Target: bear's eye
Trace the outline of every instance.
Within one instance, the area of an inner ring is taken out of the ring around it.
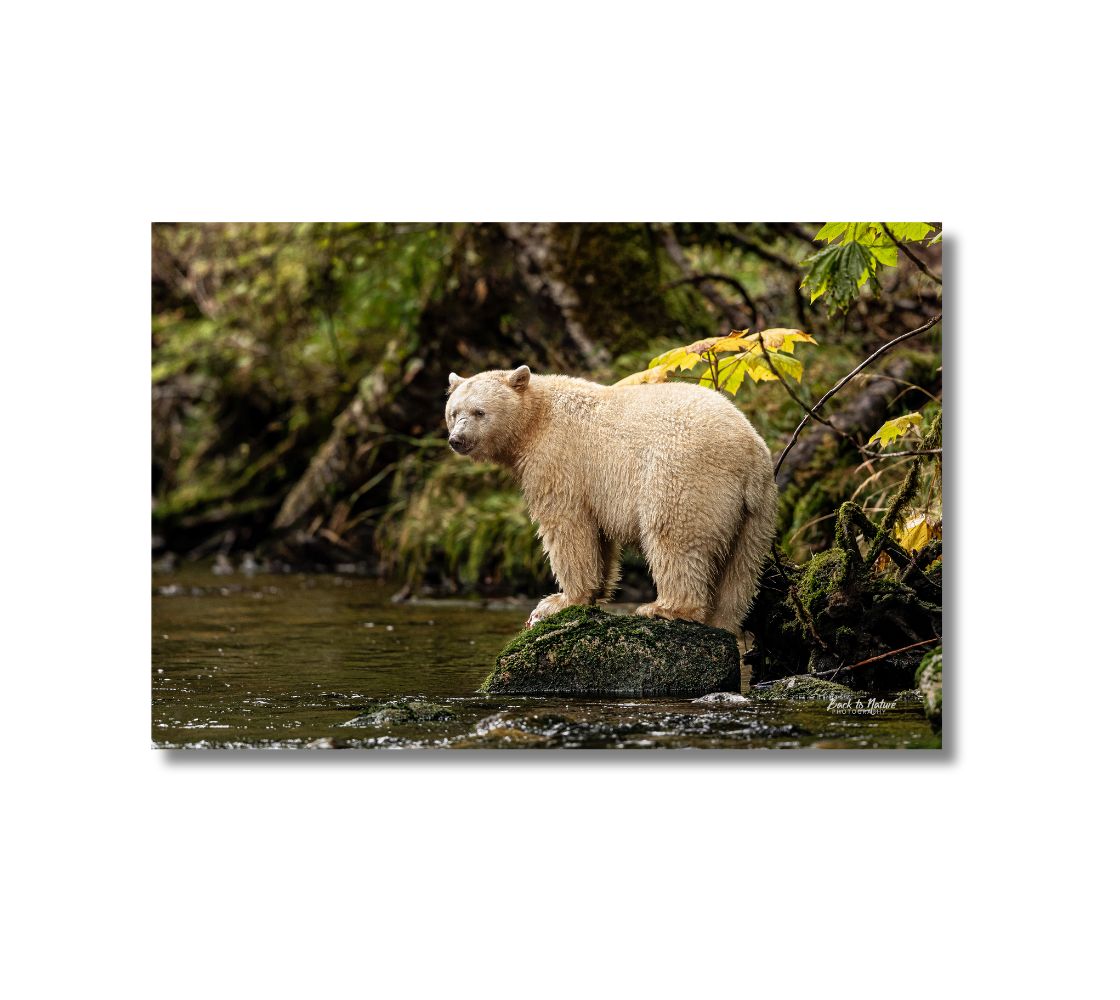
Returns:
[[[485,415],[483,409],[476,409],[473,411],[473,415],[480,418]]]

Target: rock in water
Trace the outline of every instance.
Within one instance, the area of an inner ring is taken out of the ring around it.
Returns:
[[[752,692],[753,697],[762,701],[780,701],[784,700],[822,702],[854,700],[860,697],[852,688],[822,679],[805,675],[796,675],[767,683],[756,688]]]
[[[718,691],[740,691],[739,653],[736,640],[729,632],[692,622],[610,614],[594,607],[574,606],[557,613],[518,635],[498,656],[495,668],[480,689],[485,694],[521,694],[653,696],[697,696]]]

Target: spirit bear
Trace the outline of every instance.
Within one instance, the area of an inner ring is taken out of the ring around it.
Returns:
[[[487,371],[465,379],[452,372],[445,414],[451,449],[475,460],[497,463],[511,470],[521,486],[561,591],[540,601],[529,620],[530,625],[569,606],[610,598],[619,580],[620,547],[637,543],[648,562],[657,592],[657,601],[637,608],[638,615],[690,619],[739,634],[752,601],[775,528],[777,497],[769,448],[747,419],[719,392],[681,382],[608,387],[566,376],[532,374],[526,365],[511,371]]]

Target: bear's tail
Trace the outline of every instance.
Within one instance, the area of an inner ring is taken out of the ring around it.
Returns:
[[[760,576],[771,546],[775,530],[778,504],[778,490],[767,465],[745,486],[743,517],[714,591],[713,609],[709,624],[729,631],[740,639],[742,625],[757,592]]]

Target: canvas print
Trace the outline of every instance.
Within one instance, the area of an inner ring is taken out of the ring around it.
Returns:
[[[812,222],[773,223],[154,223],[152,230],[152,743],[170,749],[725,749],[939,749],[942,744],[942,228],[940,222]]]

